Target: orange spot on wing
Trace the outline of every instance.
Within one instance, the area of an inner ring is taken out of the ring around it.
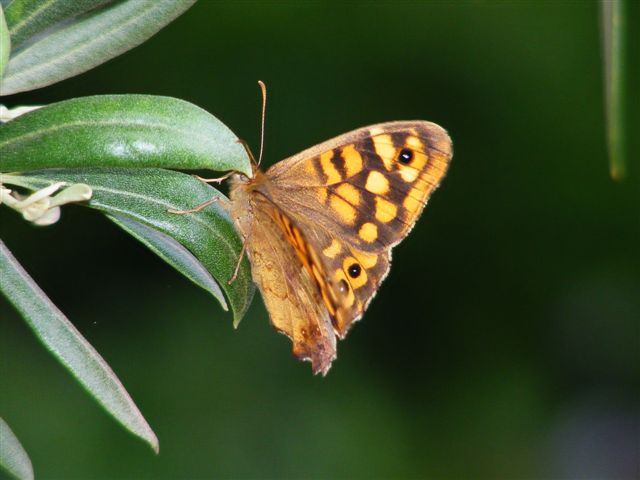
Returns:
[[[352,225],[355,221],[357,213],[355,208],[347,202],[341,198],[336,195],[331,194],[330,199],[330,206],[346,224]]]
[[[370,192],[375,194],[382,195],[386,194],[389,190],[389,180],[380,172],[375,170],[370,172],[367,178],[365,185],[366,190]]]
[[[342,150],[342,156],[346,162],[344,163],[347,177],[351,177],[355,175],[361,171],[363,167],[363,160],[360,154],[353,145],[346,145]]]
[[[326,203],[328,193],[327,192],[327,188],[323,187],[320,187],[316,189],[316,190],[319,202],[322,204]]]
[[[360,227],[359,231],[359,235],[362,240],[368,243],[372,243],[377,240],[378,236],[378,229],[377,225],[371,222],[366,222]]]
[[[418,137],[414,136],[408,136],[405,142],[405,145],[413,150],[424,151],[424,145],[423,143]]]
[[[329,247],[328,247],[323,250],[323,254],[328,257],[330,258],[334,258],[342,251],[342,247],[341,243],[337,240],[333,239]]]
[[[391,202],[381,197],[375,197],[375,216],[377,220],[383,223],[387,223],[393,220],[397,215],[397,206]]]
[[[409,192],[405,198],[403,202],[403,206],[411,215],[415,215],[420,209],[425,196],[425,192],[424,188],[414,187]]]
[[[343,261],[343,270],[349,283],[353,289],[359,288],[366,284],[368,280],[368,276],[366,272],[366,269],[362,268],[357,277],[352,277],[348,274],[349,268],[356,264],[362,266],[354,257],[346,257]]]
[[[390,135],[376,135],[372,139],[376,153],[380,156],[387,170],[390,171],[393,169],[393,165],[395,160],[396,153],[396,149],[393,145],[392,139]]]
[[[421,152],[417,151],[413,151],[413,158],[410,164],[406,165],[399,163],[398,164],[400,174],[403,180],[408,183],[415,181],[416,179],[424,168],[427,162],[427,156]]]
[[[353,253],[355,257],[356,257],[358,261],[365,269],[369,269],[373,267],[377,264],[378,260],[378,255],[374,254],[366,253],[358,251]]]
[[[345,200],[349,203],[356,207],[360,205],[360,192],[352,185],[347,183],[343,183],[336,188],[336,193]]]
[[[340,182],[343,178],[335,167],[331,160],[333,156],[333,151],[331,150],[320,155],[320,164],[323,171],[327,177],[327,184],[332,184]]]

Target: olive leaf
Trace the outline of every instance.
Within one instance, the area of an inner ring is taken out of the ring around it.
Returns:
[[[234,315],[234,324],[238,324],[251,302],[254,292],[248,261],[244,258],[234,283],[229,283],[237,264],[242,242],[226,209],[220,205],[228,200],[217,190],[187,174],[162,169],[95,168],[91,169],[51,169],[27,172],[20,175],[3,175],[4,182],[37,191],[59,182],[71,184],[85,184],[92,190],[92,198],[85,204],[117,219],[126,218],[169,236],[190,251],[218,283],[226,295]],[[198,212],[181,215],[167,210],[185,210],[199,205],[215,197],[220,200]],[[186,273],[187,260],[180,260],[184,269],[177,269],[192,281],[201,274],[191,269]],[[154,243],[153,251],[162,250],[157,239],[151,239],[148,234],[143,242]],[[166,249],[160,257],[173,265],[174,257],[168,258]],[[195,282],[218,297],[216,290]],[[139,239],[145,233],[139,228],[134,236]],[[130,233],[131,223],[124,229]],[[219,298],[224,308],[224,299]]]
[[[0,172],[23,171],[46,168],[93,167],[156,167],[176,169],[207,169],[220,171],[235,170],[249,175],[251,171],[250,160],[242,144],[233,132],[216,118],[204,110],[188,102],[173,98],[147,95],[106,95],[85,97],[55,103],[27,113],[3,125],[0,129]]]
[[[158,439],[113,371],[98,353],[65,316],[52,302],[22,267],[0,239],[0,290],[22,315],[36,335],[45,346],[60,361],[115,419],[130,431],[147,442],[157,452],[159,448]]]
[[[10,57],[4,77],[0,83],[0,95],[8,95],[44,87],[87,71],[109,60],[144,42],[193,5],[196,0],[128,0],[113,2],[82,0],[15,0],[7,6],[7,24],[13,41],[20,47]]]

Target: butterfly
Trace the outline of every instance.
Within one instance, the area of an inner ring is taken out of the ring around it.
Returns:
[[[406,236],[415,224],[429,198],[445,176],[452,154],[452,142],[446,131],[438,125],[425,121],[396,121],[361,128],[322,143],[277,163],[264,172],[254,165],[252,177],[236,173],[231,177],[230,209],[250,262],[253,279],[261,293],[273,326],[292,340],[294,353],[299,359],[310,361],[314,373],[326,374],[336,356],[337,338],[343,339],[355,321],[360,319],[389,271],[392,248]]]

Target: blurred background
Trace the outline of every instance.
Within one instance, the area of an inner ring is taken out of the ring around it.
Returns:
[[[617,183],[609,178],[605,140],[599,10],[597,2],[274,3],[201,1],[147,43],[83,75],[38,91],[3,99],[8,106],[47,103],[91,94],[142,93],[174,96],[195,103],[217,116],[258,150],[260,97],[256,81],[262,78],[269,87],[265,163],[269,165],[314,144],[360,126],[388,120],[427,119],[445,126],[455,142],[451,171],[410,236],[394,252],[393,269],[366,314],[339,346],[338,359],[326,378],[312,376],[309,364],[293,359],[290,341],[272,329],[259,294],[237,332],[217,303],[96,212],[78,206],[66,207],[58,225],[36,229],[5,208],[0,210],[3,240],[34,278],[113,367],[160,439],[159,457],[110,419],[41,345],[4,299],[0,300],[0,410],[29,453],[39,478],[570,478],[627,479],[640,477],[640,179],[637,137],[627,180]],[[637,117],[630,119],[629,132],[640,133]]]

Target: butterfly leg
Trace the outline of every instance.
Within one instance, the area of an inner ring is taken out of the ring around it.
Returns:
[[[204,178],[198,175],[192,175],[197,179],[205,183],[214,183],[219,184],[221,183],[235,174],[240,173],[233,170],[219,177],[211,178]],[[240,143],[244,148],[252,164],[257,166],[255,158],[247,142],[241,139],[237,139],[237,143]]]
[[[246,246],[247,244],[246,239],[243,239],[243,242],[239,257],[232,276],[229,280],[228,283],[230,285],[235,281],[238,275],[240,267],[241,264],[243,259],[246,252]]]
[[[210,205],[219,201],[223,201],[222,197],[214,197],[193,208],[184,210],[168,209],[167,212],[175,214],[185,214],[198,212],[203,209]]]

